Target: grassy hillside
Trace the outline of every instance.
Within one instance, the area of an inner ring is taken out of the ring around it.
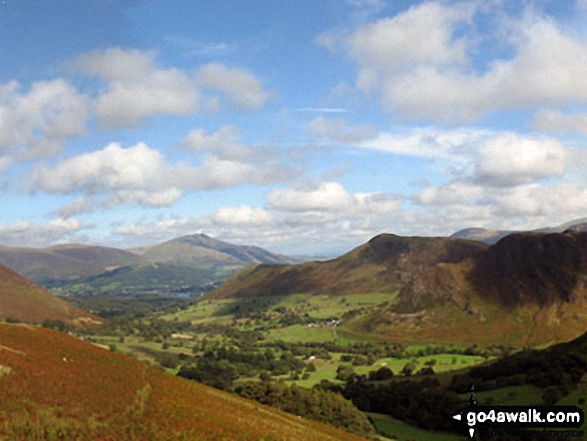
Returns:
[[[92,324],[98,324],[95,317],[77,308],[58,298],[5,266],[0,265],[0,319],[14,319],[30,323],[41,323],[44,319],[60,320],[66,323],[77,325]]]
[[[61,245],[47,248],[22,248],[0,247],[0,262],[28,278],[40,282],[59,279],[64,280],[77,279],[101,273],[116,267],[136,264],[142,260],[133,253],[114,248],[82,245]]]
[[[486,245],[477,242],[443,238],[402,237],[383,233],[367,243],[336,259],[318,262],[310,262],[299,265],[262,265],[244,270],[229,279],[211,294],[212,298],[244,297],[262,295],[284,295],[298,293],[321,294],[350,294],[380,292],[393,292],[401,288],[424,269],[442,262],[458,262],[475,255],[485,249]]]
[[[186,291],[200,293],[223,281],[235,272],[250,264],[290,262],[294,260],[253,246],[239,246],[217,240],[204,235],[192,235],[178,238],[146,248],[130,250],[76,244],[55,246],[47,248],[22,248],[0,247],[0,262],[49,289],[70,294],[92,294],[102,292],[121,294],[137,291],[151,291],[171,292]]]
[[[564,233],[520,233],[507,236],[492,246],[468,240],[443,238],[405,238],[392,235],[381,235],[337,259],[298,265],[259,266],[242,271],[228,280],[211,294],[210,298],[236,298],[262,296],[289,295],[296,293],[339,295],[378,292],[398,292],[397,300],[371,314],[345,319],[339,328],[342,335],[381,340],[412,342],[416,341],[517,345],[550,343],[569,340],[581,334],[587,323],[587,233],[568,231]]]
[[[108,351],[75,338],[49,330],[21,325],[0,325],[0,403],[0,438],[36,440],[46,439],[167,440],[357,440],[361,438],[318,423],[302,419],[193,382],[172,376],[130,357]]]
[[[292,260],[287,257],[272,253],[259,247],[235,245],[212,238],[203,234],[184,236],[153,246],[141,249],[139,253],[144,257],[152,261],[168,263],[186,266],[208,265],[239,266],[262,263],[286,263]]]

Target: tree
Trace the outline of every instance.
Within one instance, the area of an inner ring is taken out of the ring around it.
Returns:
[[[411,361],[405,364],[401,372],[403,374],[406,376],[410,376],[414,373],[417,368],[417,364],[415,362]]]
[[[354,370],[351,366],[345,365],[341,365],[337,368],[337,372],[336,379],[347,382],[351,377],[355,375],[355,371]]]
[[[381,368],[375,371],[373,371],[369,372],[369,381],[383,381],[390,380],[394,375],[391,369],[387,367],[381,367]]]

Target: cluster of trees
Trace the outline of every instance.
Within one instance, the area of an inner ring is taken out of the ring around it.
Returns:
[[[323,380],[316,387],[321,389],[340,393],[362,411],[380,413],[390,415],[407,423],[431,430],[459,430],[451,416],[463,407],[463,398],[453,392],[443,389],[437,379],[425,376],[421,381],[407,380],[381,381],[393,377],[393,373],[387,368],[382,368],[377,371],[373,371],[367,376],[351,376],[343,386]]]
[[[290,386],[283,383],[251,382],[246,382],[236,388],[235,392],[242,396],[296,415],[322,422],[364,436],[374,435],[374,430],[367,417],[350,402],[337,393],[318,388],[309,389],[300,387],[294,384]]]
[[[240,350],[232,348],[221,348],[215,351],[207,351],[200,357],[194,358],[192,362],[184,364],[179,371],[177,375],[204,383],[220,389],[230,389],[237,378],[242,377],[253,377],[263,375],[268,379],[272,376],[277,376],[291,374],[293,379],[299,379],[304,370],[310,371],[315,367],[295,357],[291,352],[283,352],[278,358],[270,348],[264,352]]]
[[[543,351],[527,351],[504,358],[498,362],[485,366],[473,367],[467,374],[454,376],[450,387],[454,392],[462,393],[468,391],[473,384],[476,390],[490,390],[502,387],[529,384],[544,388],[553,387],[560,392],[569,390],[572,386],[576,385],[587,371],[587,357],[580,352],[570,351],[547,350]],[[544,401],[553,401],[552,394],[548,398]]]

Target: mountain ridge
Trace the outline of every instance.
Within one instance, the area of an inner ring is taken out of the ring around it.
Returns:
[[[464,239],[405,237],[386,234],[379,235],[341,257],[330,261],[306,263],[301,265],[256,266],[236,274],[211,293],[209,298],[218,298],[300,294],[341,295],[367,293],[398,293],[393,302],[370,315],[351,318],[339,328],[341,333],[402,341],[439,341],[495,344],[504,341],[520,344],[538,344],[571,339],[583,332],[587,326],[587,233],[568,231],[564,233],[514,233],[503,238],[494,245]]]

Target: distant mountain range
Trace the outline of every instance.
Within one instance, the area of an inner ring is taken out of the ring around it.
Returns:
[[[535,344],[569,340],[583,333],[587,325],[587,233],[571,229],[561,233],[517,233],[509,235],[493,245],[467,239],[445,238],[403,237],[386,234],[377,236],[367,243],[336,259],[322,262],[311,262],[298,265],[262,265],[248,268],[234,275],[208,296],[214,298],[284,295],[299,293],[339,295],[373,293],[397,294],[393,302],[372,314],[349,320],[341,326],[341,331],[379,339],[402,341],[468,342],[483,344]]]
[[[132,290],[180,290],[185,289],[204,290],[219,283],[236,271],[251,264],[296,262],[296,259],[270,252],[258,247],[236,245],[214,239],[201,233],[177,238],[154,246],[131,250],[125,250],[107,247],[75,244],[71,245],[60,245],[47,248],[28,248],[0,247],[0,262],[28,278],[46,287],[57,288],[76,293],[103,292],[117,293]]]
[[[491,244],[494,244],[504,237],[510,234],[523,232],[524,231],[501,230],[492,230],[481,228],[467,228],[458,231],[451,235],[452,238],[468,239],[475,240]],[[579,231],[587,231],[587,218],[582,218],[553,227],[545,227],[530,231],[535,232],[549,233],[558,232],[562,232],[566,230]]]

